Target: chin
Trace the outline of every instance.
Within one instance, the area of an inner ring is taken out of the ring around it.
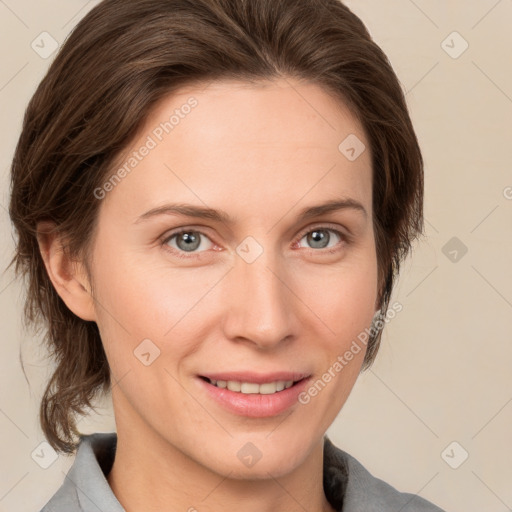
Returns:
[[[214,465],[215,472],[225,475],[229,474],[229,478],[243,480],[264,480],[273,477],[278,478],[290,473],[301,464],[309,452],[309,446],[297,439],[298,445],[276,438],[275,443],[270,438],[266,439],[268,431],[262,435],[261,441],[258,436],[252,434],[236,439],[230,439],[230,446],[219,444],[222,451],[213,455],[217,461]]]

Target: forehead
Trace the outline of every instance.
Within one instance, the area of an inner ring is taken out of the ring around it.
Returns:
[[[248,207],[251,198],[255,198],[254,207],[261,207],[261,200],[287,196],[292,204],[306,194],[337,197],[341,194],[352,197],[366,204],[371,212],[371,165],[369,146],[363,128],[345,104],[318,85],[289,79],[252,83],[233,81],[222,81],[185,87],[161,99],[151,111],[136,139],[122,156],[117,165],[127,162],[129,155],[151,142],[151,150],[138,162],[129,176],[111,195],[119,194],[122,187],[126,194],[135,194],[149,204],[178,196],[180,200],[231,201],[236,204],[236,197],[244,196]],[[357,140],[365,149],[357,159],[351,160],[344,153],[346,140]]]
[[[253,82],[246,82],[234,80],[224,80],[203,84],[189,85],[163,98],[152,110],[142,132],[148,132],[159,123],[170,119],[174,110],[181,118],[174,120],[173,136],[190,135],[187,125],[193,130],[193,134],[204,143],[209,142],[216,143],[228,135],[232,138],[235,134],[240,141],[249,141],[254,144],[261,143],[297,144],[302,142],[329,147],[342,135],[352,133],[364,140],[365,134],[360,123],[341,99],[336,97],[327,89],[317,84],[290,78],[281,78],[273,80],[261,80]],[[196,105],[191,109],[187,105],[193,101]],[[183,126],[178,130],[174,131],[179,125]]]

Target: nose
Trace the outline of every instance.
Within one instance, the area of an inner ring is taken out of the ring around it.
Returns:
[[[225,290],[224,333],[227,338],[239,342],[243,341],[256,346],[260,349],[271,349],[286,341],[290,341],[297,333],[297,318],[294,308],[298,302],[292,291],[293,287],[289,285],[290,276],[286,271],[285,265],[269,250],[265,250],[254,262],[250,263],[240,257],[236,256],[234,266],[226,277],[228,282]]]

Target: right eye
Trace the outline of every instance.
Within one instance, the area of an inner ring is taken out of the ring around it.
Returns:
[[[213,244],[209,238],[203,233],[199,231],[190,229],[180,229],[180,230],[170,234],[161,241],[164,248],[179,257],[185,258],[194,257],[199,257],[198,253],[205,252],[196,250],[201,246],[203,236],[207,241],[208,239],[213,246]]]

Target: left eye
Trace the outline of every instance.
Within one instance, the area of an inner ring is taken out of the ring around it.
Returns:
[[[198,231],[188,230],[190,231],[183,231],[173,234],[164,240],[164,244],[166,244],[172,240],[176,238],[176,243],[177,247],[170,246],[171,248],[177,251],[191,252],[195,251],[201,244],[201,236],[209,240],[207,236],[202,233]]]
[[[172,234],[165,238],[162,243],[170,251],[180,257],[190,257],[197,256],[214,245],[207,235],[197,230],[183,230]],[[318,227],[307,232],[302,235],[298,242],[300,246],[303,239],[307,241],[310,249],[332,249],[328,252],[333,252],[340,241],[344,241],[345,237],[337,230],[325,227]],[[198,251],[201,245],[202,237],[209,242],[210,246]],[[332,232],[336,238],[331,237]],[[333,240],[335,242],[330,245]]]
[[[310,247],[316,249],[321,249],[333,247],[343,239],[342,234],[338,231],[333,229],[320,227],[309,231],[301,238],[299,242],[306,239],[307,243],[312,244]],[[335,244],[330,246],[328,245],[332,238],[329,233],[334,233],[338,239],[338,240]]]

